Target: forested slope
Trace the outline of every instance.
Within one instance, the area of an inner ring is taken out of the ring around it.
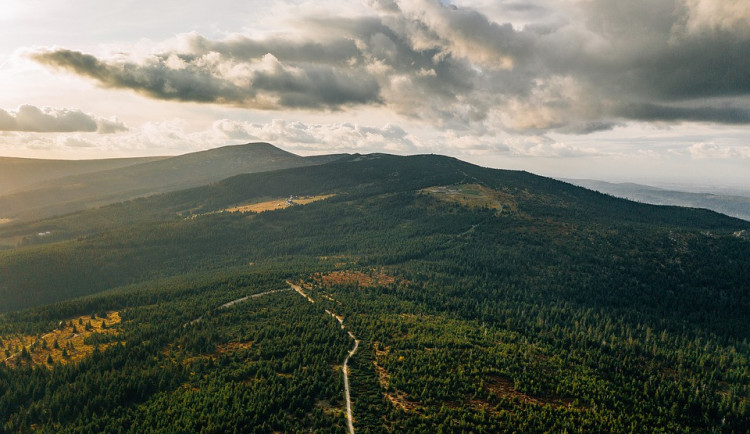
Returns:
[[[155,429],[270,431],[345,430],[340,365],[352,342],[326,310],[344,316],[348,328],[363,342],[350,363],[355,429],[365,431],[660,431],[745,431],[750,428],[750,329],[750,244],[743,232],[749,223],[707,211],[637,204],[524,172],[490,170],[441,156],[354,155],[329,164],[233,177],[215,184],[84,212],[72,218],[37,223],[56,224],[62,241],[0,251],[1,337],[8,343],[11,336],[38,336],[35,351],[45,351],[39,339],[61,322],[79,315],[120,312],[117,341],[78,364],[0,367],[0,411],[10,415],[4,429],[107,430],[120,425],[133,432]],[[228,207],[277,197],[331,194],[326,200],[260,213],[224,212]],[[221,309],[215,307],[244,296],[287,287],[288,280],[304,286],[315,304],[288,290]],[[10,355],[23,361],[18,348],[4,347]]]

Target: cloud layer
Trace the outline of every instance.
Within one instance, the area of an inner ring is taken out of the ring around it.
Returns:
[[[119,121],[95,117],[76,109],[39,108],[32,105],[23,105],[14,110],[7,111],[0,108],[0,131],[46,132],[98,132],[104,134],[126,131],[127,127]]]
[[[197,34],[181,34],[171,46],[144,57],[125,53],[101,57],[68,49],[45,49],[30,54],[35,61],[92,79],[104,87],[131,90],[155,99],[219,104],[256,109],[341,110],[358,106],[376,106],[450,130],[489,135],[500,130],[536,134],[552,131],[580,134],[609,129],[626,122],[705,122],[750,125],[750,3],[740,0],[530,0],[523,9],[502,1],[493,14],[432,0],[369,0],[372,14],[352,17],[306,17],[294,22],[294,32],[260,39],[237,35],[214,41]]]

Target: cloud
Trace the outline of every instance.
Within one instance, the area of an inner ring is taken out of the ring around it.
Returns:
[[[97,118],[97,132],[101,134],[111,134],[128,131],[129,129],[124,123],[120,121],[116,118],[109,119],[101,118]]]
[[[649,104],[635,104],[631,105],[623,106],[620,113],[632,119],[648,120],[653,121],[704,121],[728,124],[750,124],[750,110],[742,107],[701,105],[696,107],[691,107]]]
[[[118,60],[102,61],[91,55],[71,50],[40,51],[30,55],[34,60],[47,65],[61,68],[98,81],[104,87],[130,89],[153,98],[191,102],[224,104],[250,108],[270,109],[293,108],[320,108],[337,109],[350,104],[378,103],[378,84],[373,78],[341,65],[337,67],[318,62],[314,63],[285,63],[269,52],[257,58],[237,60],[235,56],[255,54],[253,47],[243,47],[241,42],[223,44],[225,52],[205,51],[195,54],[182,54],[168,53],[152,56],[140,63],[130,60]],[[199,49],[210,49],[211,44],[201,44],[199,37],[193,47]],[[249,41],[244,45],[254,45]]]
[[[701,142],[693,145],[688,148],[688,154],[694,159],[729,159],[733,160],[740,159],[750,159],[750,147],[746,146],[742,147],[728,146],[724,146],[711,142]]]
[[[32,105],[22,105],[15,110],[7,111],[0,108],[0,131],[49,132],[98,132],[104,134],[126,131],[127,127],[116,119],[110,119],[98,118],[76,109],[39,108]]]
[[[313,151],[324,150],[335,150],[341,152],[350,152],[373,151],[377,150],[395,152],[413,152],[418,145],[414,138],[398,125],[387,124],[382,127],[365,126],[348,123],[318,124],[308,124],[301,122],[291,122],[277,119],[267,123],[253,123],[225,120],[216,121],[213,126],[214,131],[218,132],[231,139],[253,141],[265,141],[288,147],[292,149]]]
[[[298,16],[288,30],[259,39],[236,34],[216,41],[194,33],[183,34],[147,55],[123,54],[99,56],[66,49],[42,49],[29,54],[35,61],[91,79],[103,87],[132,90],[150,98],[225,105],[265,110],[302,109],[312,111],[343,110],[358,106],[377,107],[448,130],[492,135],[502,131],[537,135],[549,132],[584,134],[611,129],[629,122],[750,124],[750,4],[741,0],[540,0],[527,3],[476,1],[475,8],[434,0],[369,0],[372,14],[357,16]]]
[[[75,137],[69,137],[65,139],[64,144],[65,146],[73,148],[95,148],[97,145],[94,143]]]
[[[750,29],[750,9],[744,0],[686,0],[685,2],[688,12],[685,22],[685,26],[688,31],[692,33],[698,33],[704,31],[711,31],[748,32]]]
[[[540,136],[516,136],[505,139],[505,143],[511,155],[519,157],[555,157],[553,158],[568,157],[601,156],[605,154],[600,150],[586,147],[581,147],[570,144],[555,141],[546,136]]]
[[[52,135],[34,132],[23,132],[7,133],[3,138],[3,146],[7,149],[42,149],[89,154],[93,151],[121,155],[131,155],[134,151],[140,155],[161,155],[197,151],[229,145],[259,141],[269,142],[288,150],[308,154],[315,154],[337,152],[380,152],[405,153],[426,152],[433,144],[454,143],[455,137],[448,136],[426,143],[400,126],[390,123],[381,126],[365,125],[350,123],[309,123],[277,119],[262,123],[223,119],[215,121],[207,128],[195,129],[195,125],[184,119],[175,119],[157,122],[149,122],[121,133],[105,135],[92,135],[76,132]]]

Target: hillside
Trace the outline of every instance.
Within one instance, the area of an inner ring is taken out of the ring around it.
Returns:
[[[669,432],[746,431],[750,428],[749,317],[750,313],[750,223],[709,211],[635,203],[525,172],[486,169],[445,156],[350,155],[326,164],[239,175],[209,185],[143,198],[34,223],[26,231],[49,231],[50,235],[17,232],[24,245],[0,253],[0,345],[8,360],[0,366],[0,413],[8,415],[3,431],[142,431],[343,432],[347,425],[344,380],[350,384],[354,430],[366,432],[511,431]],[[90,332],[79,344],[73,337]]]
[[[720,213],[750,221],[750,197],[746,196],[709,193],[699,193],[671,190],[631,183],[613,183],[591,180],[566,180],[567,182],[604,193],[640,202],[658,205],[669,205],[709,209]]]
[[[28,221],[76,211],[157,193],[178,190],[210,183],[238,174],[317,164],[335,159],[340,156],[301,157],[265,143],[252,143],[244,145],[230,146],[125,166],[51,179],[15,193],[0,196],[0,217],[23,221]]]
[[[0,196],[22,190],[32,189],[36,185],[60,178],[94,172],[121,168],[147,162],[156,161],[165,157],[151,157],[90,160],[53,160],[20,158],[0,157]]]

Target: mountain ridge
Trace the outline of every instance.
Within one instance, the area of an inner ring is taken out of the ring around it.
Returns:
[[[167,158],[162,156],[142,157],[82,160],[64,160],[6,157],[0,157],[0,196],[24,190],[33,189],[35,185],[48,181],[78,174],[88,173],[115,168],[124,167],[136,164]]]
[[[148,195],[208,184],[236,174],[323,163],[341,157],[337,155],[310,157],[302,157],[263,142],[234,145],[150,161],[119,168],[74,175],[37,184],[33,190],[18,191],[0,197],[0,217],[27,221],[80,210]]]
[[[726,236],[750,228],[750,223],[707,210],[649,205],[617,198],[553,179],[525,172],[483,168],[454,158],[434,155],[396,156],[384,154],[346,156],[324,164],[237,175],[212,184],[142,198],[28,224],[9,225],[0,229],[0,240],[17,239],[23,245],[49,244],[63,241],[75,244],[73,240],[99,239],[109,233],[137,230],[160,224],[179,225],[191,220],[201,221],[215,215],[230,214],[226,210],[240,204],[296,195],[334,195],[331,199],[303,207],[313,209],[328,203],[363,200],[368,197],[421,194],[426,188],[438,186],[478,184],[497,192],[497,197],[505,198],[502,215],[522,220],[561,220],[566,225],[584,222],[587,226],[604,227],[612,223],[664,228],[670,227],[720,233]],[[101,288],[101,283],[89,282],[82,287]],[[129,280],[138,274],[132,269]],[[281,216],[287,211],[276,211]]]

